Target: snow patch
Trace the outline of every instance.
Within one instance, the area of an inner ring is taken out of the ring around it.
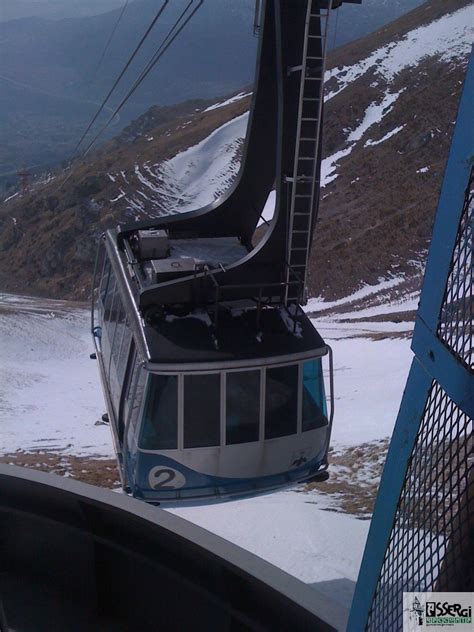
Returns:
[[[178,208],[181,212],[192,207],[203,206],[211,202],[228,187],[229,182],[237,175],[240,164],[233,161],[246,133],[249,113],[244,114],[226,123],[213,132],[201,142],[162,164],[161,173],[166,183],[173,182],[175,187],[181,194],[183,201]],[[203,187],[203,182],[207,183],[207,187]]]
[[[276,207],[276,191],[272,190],[269,195],[266,202],[260,219],[257,226],[263,225],[262,224],[270,222],[274,215]]]
[[[56,451],[68,454],[113,458],[113,450],[109,427],[95,426],[105,409],[100,387],[97,365],[88,358],[93,346],[89,332],[90,314],[88,310],[75,308],[64,302],[0,295],[4,309],[0,315],[0,455],[18,450],[31,451],[35,450]]]
[[[322,510],[309,494],[286,491],[253,498],[199,507],[181,507],[167,510],[208,530],[246,549],[307,583],[314,583],[340,579],[356,581],[370,522],[358,520],[353,517]],[[335,582],[332,588],[332,596],[350,606],[350,595],[344,595]]]
[[[364,284],[360,289],[348,296],[334,301],[325,301],[320,297],[310,299],[305,307],[305,311],[309,313],[326,310],[343,305],[349,304],[353,302],[379,293],[386,290],[391,289],[401,284],[405,281],[405,277],[400,275],[387,279],[381,279],[377,285]]]
[[[334,371],[335,419],[332,432],[331,443],[334,448],[353,446],[390,437],[392,434],[413,355],[410,349],[410,340],[405,338],[388,338],[383,340],[371,341],[364,338],[338,337],[339,328],[335,325],[331,326],[316,318],[313,322],[324,339],[330,340],[335,360]],[[363,332],[363,328],[357,328],[352,324],[348,324],[351,329],[350,336]],[[365,331],[372,331],[374,323],[366,323]],[[383,327],[387,323],[377,323]]]
[[[3,203],[5,203],[13,199],[19,195],[19,192],[17,192],[12,195],[8,197],[4,200],[3,199]]]
[[[392,110],[393,105],[404,90],[394,93],[386,92],[380,103],[371,103],[365,111],[363,119],[357,127],[349,133],[346,140],[349,144],[347,147],[322,160],[321,167],[321,188],[323,188],[336,179],[339,175],[336,171],[339,161],[351,153],[355,145],[373,125],[380,124],[381,120]],[[389,135],[378,141],[367,141],[368,144],[377,144],[382,142],[397,132],[393,131]]]
[[[364,147],[370,146],[374,146],[379,145],[400,132],[405,126],[405,124],[395,128],[383,136],[381,139],[377,140],[373,140],[369,139],[365,142]]]
[[[467,6],[419,28],[414,29],[408,33],[399,41],[390,43],[374,51],[371,55],[351,66],[336,67],[326,72],[325,81],[335,79],[337,87],[327,93],[325,100],[329,100],[338,94],[354,81],[366,74],[370,71],[386,81],[392,81],[401,71],[415,66],[429,57],[439,57],[441,62],[448,63],[454,60],[467,57],[471,51],[474,16],[474,12],[472,6]]]
[[[122,189],[120,193],[117,197],[110,200],[110,203],[114,203],[123,198],[127,195],[126,194]]]
[[[222,102],[220,102],[210,106],[202,111],[207,112],[212,111],[216,109],[221,108],[236,102],[244,98],[252,95],[252,92],[246,93],[242,92]]]
[[[359,309],[352,311],[338,314],[338,318],[346,320],[357,320],[357,319],[374,317],[386,314],[390,314],[390,315],[399,313],[417,311],[419,302],[419,292],[415,292],[405,297],[401,301],[390,302],[374,306],[359,310]],[[389,329],[393,331],[393,326],[390,324]],[[370,323],[371,327],[376,325],[376,323]],[[387,324],[383,326],[387,328]]]
[[[367,130],[375,124],[379,124],[384,117],[393,109],[393,105],[403,91],[404,89],[395,93],[386,92],[381,102],[377,104],[375,103],[371,103],[366,110],[362,121],[355,130],[352,131],[347,138],[347,141],[352,143],[361,139]]]
[[[334,172],[338,166],[338,163],[340,159],[350,154],[352,150],[354,145],[350,145],[350,146],[344,149],[337,152],[321,161],[321,188],[323,188],[338,177],[338,174]]]

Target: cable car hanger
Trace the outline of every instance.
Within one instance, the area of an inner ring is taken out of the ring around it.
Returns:
[[[96,262],[92,310],[92,331],[122,484],[134,496],[153,503],[221,499],[258,493],[309,480],[325,480],[334,406],[332,353],[302,309],[306,299],[307,270],[319,200],[324,73],[330,9],[337,4],[327,0],[265,0],[261,6],[255,86],[240,171],[234,185],[214,203],[185,214],[129,224],[108,231],[100,241]],[[276,182],[276,205],[274,215],[261,241],[254,247],[251,242],[269,194]],[[330,411],[326,403],[322,358],[329,357]]]

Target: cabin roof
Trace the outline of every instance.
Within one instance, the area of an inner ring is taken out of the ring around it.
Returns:
[[[150,362],[158,364],[217,363],[239,363],[243,361],[259,361],[263,364],[269,360],[292,355],[324,355],[327,351],[327,347],[307,316],[301,310],[294,316],[282,307],[262,308],[259,317],[257,307],[245,308],[223,306],[219,311],[217,327],[213,318],[205,310],[195,310],[184,316],[179,316],[169,313],[162,314],[145,325],[144,331],[149,353]]]
[[[140,292],[148,292],[148,288],[141,289],[131,274],[132,263],[127,261],[126,253],[118,251],[113,230],[108,232],[107,245],[121,293],[144,361],[152,365],[149,369],[168,371],[187,371],[223,369],[290,361],[293,355],[301,359],[325,355],[329,351],[323,340],[301,308],[294,304],[286,308],[281,303],[245,298],[216,302],[199,308],[185,302],[174,305],[163,305],[160,299],[163,285],[151,287],[153,295],[144,309],[140,304]],[[216,305],[218,310],[216,319]]]

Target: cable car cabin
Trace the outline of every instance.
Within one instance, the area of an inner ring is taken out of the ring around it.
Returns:
[[[167,279],[180,262],[189,267],[188,256],[192,253],[206,257],[205,266],[216,265],[211,256],[227,259],[248,255],[247,249],[232,238],[216,239],[215,250],[210,239],[170,240],[165,249],[170,254],[162,259],[142,259],[139,254],[145,249],[145,256],[157,256],[146,250],[151,231],[137,231],[119,248],[117,231],[108,231],[102,242],[103,255],[93,327],[96,352],[123,485],[135,496],[151,501],[221,497],[254,493],[309,479],[325,468],[330,432],[323,381],[321,357],[328,353],[328,348],[302,310],[277,304],[259,304],[247,299],[220,301],[217,308],[151,305],[141,308],[136,277],[140,276],[146,294],[147,287],[160,291],[155,282],[160,275]]]
[[[316,476],[326,469],[333,406],[328,420],[322,371],[322,357],[331,352],[300,307],[305,302],[308,263],[318,209],[319,195],[324,66],[330,9],[342,0],[262,0],[259,24],[259,42],[252,104],[239,174],[231,188],[212,204],[194,211],[131,223],[108,231],[101,241],[96,267],[92,330],[123,483],[136,496],[151,501],[204,498],[256,493]],[[263,235],[254,235],[270,192],[276,188],[275,212]]]

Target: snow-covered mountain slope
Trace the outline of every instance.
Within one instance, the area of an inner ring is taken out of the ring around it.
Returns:
[[[355,80],[368,73],[374,74],[377,78],[387,81],[393,81],[398,74],[407,68],[415,67],[428,58],[437,57],[443,63],[454,62],[461,57],[465,57],[471,51],[474,11],[473,5],[468,5],[420,27],[411,30],[398,41],[391,42],[375,50],[367,57],[354,64],[330,69],[326,75],[326,83],[328,84],[327,101],[338,94]]]
[[[378,32],[330,53],[327,75],[321,208],[310,265],[309,294],[333,299],[345,296],[367,283],[404,275],[408,294],[419,286],[420,271],[431,233],[431,226],[472,38],[473,9],[467,0],[431,0]],[[149,111],[102,151],[74,165],[72,171],[32,188],[28,195],[18,195],[0,206],[0,283],[4,288],[82,298],[87,295],[94,251],[93,242],[103,229],[122,221],[185,212],[213,201],[231,184],[238,172],[250,98],[247,89],[216,103],[180,105],[179,117],[171,122],[169,112]],[[13,261],[18,272],[13,281],[7,271]]]

